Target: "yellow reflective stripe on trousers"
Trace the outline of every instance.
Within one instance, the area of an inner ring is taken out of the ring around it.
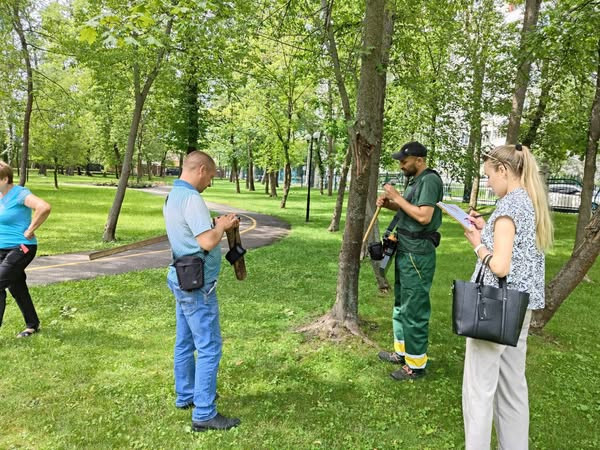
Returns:
[[[395,352],[401,355],[404,355],[405,353],[405,345],[404,341],[397,341],[395,342],[394,343],[394,348]]]
[[[427,363],[428,358],[426,354],[420,355],[413,355],[405,354],[405,359],[408,366],[412,369],[420,369],[425,367]]]
[[[413,255],[409,253],[409,256],[412,264],[420,279],[422,280],[422,278],[421,274],[418,269],[416,265],[412,256]]]

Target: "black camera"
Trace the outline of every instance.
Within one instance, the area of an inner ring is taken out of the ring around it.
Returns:
[[[394,255],[397,245],[397,238],[394,233],[384,236],[384,237],[382,242],[377,242],[371,243],[368,247],[368,251],[370,256],[372,260],[378,261],[383,260],[386,256],[390,257]]]
[[[369,243],[368,250],[369,254],[372,260],[378,261],[383,259],[384,255],[384,251],[382,242],[374,242],[370,244]]]

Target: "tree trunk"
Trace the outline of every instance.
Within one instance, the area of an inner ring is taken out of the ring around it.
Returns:
[[[253,158],[252,149],[251,145],[248,145],[248,173],[247,177],[248,181],[248,190],[251,191],[255,191],[254,176],[254,171]]]
[[[284,188],[283,196],[282,200],[280,204],[280,208],[285,208],[291,184],[291,177],[292,179],[291,171],[291,167],[289,161],[289,154],[288,156],[286,164],[285,162],[284,173]]]
[[[240,188],[238,172],[238,164],[237,157],[233,156],[232,158],[231,179],[230,181],[234,181],[235,183],[236,189],[236,193],[240,193],[241,192]],[[232,138],[233,140],[233,136],[232,134]]]
[[[549,98],[550,98],[550,92],[557,78],[549,76],[549,69],[550,63],[548,59],[544,59],[542,62],[541,75],[542,83],[539,98],[531,124],[526,136],[521,143],[530,148],[533,144],[537,136],[537,133],[543,119]]]
[[[146,164],[148,175],[148,180],[150,181],[152,180],[153,170],[152,163],[150,159],[149,158],[146,162]]]
[[[115,168],[115,175],[118,180],[119,178],[122,164],[121,163],[121,158],[117,143],[115,141],[113,145],[113,149],[115,156],[116,161]]]
[[[314,153],[316,161],[316,165],[319,171],[319,181],[320,195],[323,195],[324,183],[325,173],[325,169],[322,157],[320,151],[320,144],[321,138],[317,142],[316,148]]]
[[[332,133],[327,133],[327,151],[328,179],[327,188],[328,192],[328,196],[331,197],[333,192],[333,183],[335,167],[335,138]],[[331,85],[331,81],[328,79],[327,83],[328,99],[328,120],[331,124],[333,121],[333,93]]]
[[[581,243],[573,253],[571,257],[554,278],[545,286],[545,308],[542,310],[534,311],[532,319],[531,328],[540,329],[546,325],[569,295],[583,279],[588,271],[592,267],[600,253],[600,208],[598,208],[585,229],[585,234]]]
[[[347,92],[342,72],[334,34],[331,24],[331,17],[333,2],[329,5],[327,0],[321,0],[321,4],[322,10],[326,12],[325,25],[325,29],[327,36],[327,44],[334,70],[337,85],[343,109],[345,122],[348,124],[354,123],[354,116],[350,106],[349,96]],[[352,156],[356,153],[355,144],[355,134],[353,125],[347,125],[348,143],[348,149],[342,170],[336,203],[333,213],[332,221],[328,229],[330,231],[338,231],[345,191],[346,182],[348,170],[352,161]]]
[[[275,198],[277,197],[277,186],[278,170],[273,170],[269,172],[270,180],[270,197]]]
[[[596,79],[596,90],[590,114],[586,153],[584,167],[583,185],[581,193],[581,200],[578,217],[576,232],[575,244],[574,248],[577,248],[582,241],[585,233],[585,228],[591,216],[592,203],[595,186],[596,162],[598,147],[598,142],[600,138],[600,39],[598,42],[598,67]]]
[[[285,208],[291,185],[291,165],[289,152],[289,148],[291,137],[292,126],[293,102],[292,92],[288,92],[287,117],[286,115],[287,120],[286,125],[287,127],[285,139],[281,134],[279,137],[282,143],[284,154],[284,159],[285,163],[284,168],[284,183],[282,200],[279,208]]]
[[[148,76],[142,89],[140,89],[140,76],[138,63],[134,61],[133,68],[134,89],[135,97],[135,104],[128,138],[128,142],[122,169],[122,176],[120,177],[114,201],[110,210],[104,232],[103,237],[103,242],[114,241],[118,219],[126,191],[135,146],[135,142],[145,101],[152,85],[158,74],[160,66],[167,50],[164,46],[159,52],[155,66]],[[172,25],[172,19],[167,23],[166,36],[170,36]]]
[[[383,120],[380,116],[380,103],[384,96],[383,92],[386,72],[383,62],[384,57],[383,52],[384,44],[387,40],[386,31],[386,15],[391,13],[385,9],[386,0],[367,0],[363,36],[363,46],[361,50],[361,66],[358,96],[358,111],[354,137],[355,156],[352,165],[352,178],[349,195],[344,235],[339,260],[339,267],[336,294],[336,301],[327,317],[329,322],[327,326],[331,329],[331,321],[356,334],[362,335],[358,327],[358,286],[360,266],[360,253],[365,217],[365,210],[369,186],[371,158],[379,142],[377,137],[378,121]]]
[[[345,193],[348,173],[350,166],[352,158],[352,152],[350,147],[348,147],[343,165],[341,170],[339,183],[336,201],[331,222],[328,228],[328,231],[335,232],[339,230],[339,226],[343,207]]]
[[[198,139],[199,135],[198,122],[198,113],[199,109],[198,100],[198,81],[194,78],[188,82],[186,87],[187,89],[186,95],[187,103],[187,142],[188,140],[187,154],[198,149]]]
[[[21,50],[25,63],[26,68],[27,96],[25,112],[24,116],[22,152],[20,165],[19,186],[25,186],[27,179],[27,169],[29,152],[30,130],[30,126],[33,102],[34,97],[33,90],[33,80],[31,60],[28,47],[28,43],[22,25],[17,2],[13,3],[13,15],[12,19],[14,28],[19,37],[21,45]]]
[[[474,209],[477,208],[480,179],[480,166],[482,139],[482,116],[481,118],[483,95],[483,84],[485,76],[486,66],[485,57],[482,57],[476,67],[477,72],[475,74],[473,90],[473,96],[471,124],[471,128],[469,138],[469,147],[472,153],[472,162],[470,167],[471,171],[471,190],[469,198],[469,206]]]
[[[265,194],[269,195],[270,185],[270,176],[268,171],[266,169],[263,174],[263,183],[265,187]]]
[[[143,141],[144,125],[144,121],[145,120],[141,119],[137,142],[137,157],[136,180],[139,185],[141,182],[141,178],[143,174],[142,159],[142,149]]]
[[[386,81],[385,76],[381,82],[383,85],[379,93],[380,97],[378,100],[378,116],[373,128],[376,141],[375,149],[371,158],[370,169],[370,175],[366,211],[366,218],[363,235],[376,210],[376,202],[378,193],[379,177],[379,165],[382,146]],[[384,38],[382,50],[382,66],[387,67],[389,63],[389,54],[392,43],[392,39],[394,23],[394,18],[392,14],[387,14],[385,20]],[[386,294],[390,289],[390,285],[381,270],[379,261],[371,260],[371,265],[379,291]],[[371,243],[380,241],[380,237],[378,220],[377,219],[367,239],[367,245]],[[366,245],[361,250],[362,254],[361,259],[364,258],[366,251]]]
[[[54,174],[53,179],[54,177],[54,183],[55,189],[59,189],[58,184],[58,158],[56,157],[54,157]]]
[[[530,43],[537,23],[541,0],[526,0],[525,11],[519,50],[519,56],[520,62],[518,66],[513,94],[511,111],[509,116],[506,140],[506,144],[514,144],[518,143],[522,111],[528,85],[532,60],[532,51]]]

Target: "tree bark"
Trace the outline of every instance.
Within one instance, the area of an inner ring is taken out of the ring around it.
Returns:
[[[186,94],[187,102],[187,137],[188,143],[187,150],[187,154],[198,149],[198,139],[199,135],[198,122],[198,113],[199,109],[198,98],[198,83],[195,78],[195,74],[192,74],[192,77],[187,84],[187,90]]]
[[[135,143],[143,109],[145,102],[151,87],[159,72],[160,66],[166,53],[166,48],[162,47],[158,53],[157,60],[153,69],[148,75],[143,87],[141,89],[140,70],[136,61],[133,65],[133,71],[135,103],[128,139],[127,149],[125,155],[122,171],[114,201],[109,213],[103,236],[103,242],[115,241],[116,228],[120,212],[125,195],[134,151],[135,147]],[[170,19],[166,27],[166,35],[170,36],[172,27],[172,19]]]
[[[274,170],[270,172],[269,171],[270,181],[270,197],[275,198],[277,197],[277,186],[278,170]]]
[[[366,211],[366,218],[364,226],[363,235],[376,210],[376,201],[378,193],[379,175],[379,164],[382,147],[383,131],[384,108],[385,102],[386,80],[385,76],[381,82],[383,85],[379,93],[380,97],[378,100],[378,116],[374,126],[374,133],[376,140],[375,149],[371,158],[370,169],[370,175]],[[394,24],[394,16],[391,14],[386,14],[382,50],[382,67],[387,68],[389,61],[389,54],[392,43],[393,30]],[[371,260],[371,265],[379,291],[386,294],[390,289],[390,285],[381,270],[379,261]],[[371,243],[380,241],[380,237],[378,220],[376,220],[374,225],[367,240],[367,245]],[[366,246],[361,249],[362,255],[361,259],[365,257],[366,250]]]
[[[469,143],[468,145],[472,156],[470,167],[471,173],[471,190],[469,198],[469,206],[476,210],[479,189],[480,175],[479,177],[482,139],[482,112],[483,90],[483,84],[485,76],[487,62],[484,54],[480,54],[475,67],[473,90],[472,109],[471,113]]]
[[[30,128],[33,100],[34,100],[32,66],[28,47],[28,43],[22,25],[17,2],[13,3],[13,15],[12,19],[14,28],[19,38],[21,45],[21,50],[24,60],[26,68],[26,86],[27,96],[23,127],[23,135],[22,152],[20,164],[19,185],[25,186],[27,179],[27,169],[29,152]]]
[[[523,106],[525,98],[529,80],[531,65],[533,60],[532,51],[530,44],[531,38],[535,30],[537,23],[541,0],[526,0],[525,11],[520,43],[519,52],[520,63],[517,69],[514,92],[513,90],[511,113],[510,111],[506,140],[506,144],[514,144],[518,143]]]
[[[333,192],[333,185],[335,169],[335,138],[331,132],[327,134],[327,156],[328,174],[327,193],[330,198]],[[327,82],[328,102],[327,116],[329,123],[333,123],[333,93],[331,85],[331,81],[329,78]]]
[[[237,194],[241,193],[239,181],[238,168],[238,164],[237,157],[233,156],[232,159],[232,163],[231,176],[233,181],[235,181],[236,191]],[[232,143],[233,145],[233,133],[231,136]]]
[[[600,207],[594,214],[591,220],[585,228],[585,234],[581,243],[573,253],[571,257],[554,278],[545,286],[545,308],[542,310],[534,311],[532,319],[531,327],[537,329],[543,328],[550,320],[569,295],[583,279],[588,271],[592,267],[600,253]]]
[[[168,152],[169,151],[165,151],[162,156],[160,166],[160,175],[159,175],[162,179],[165,175],[165,169],[166,159]]]
[[[315,153],[314,153],[316,165],[318,169],[319,173],[319,183],[320,195],[323,195],[325,174],[325,168],[321,153],[320,152],[320,148],[321,136],[316,143]],[[316,172],[313,172],[313,176],[314,174]]]
[[[53,175],[55,189],[59,189],[58,182],[58,158],[56,157],[54,157],[54,177]]]
[[[381,127],[380,103],[384,97],[385,81],[385,70],[383,49],[387,40],[386,14],[392,14],[386,8],[386,0],[367,0],[365,14],[358,101],[356,132],[353,138],[356,152],[352,165],[353,175],[350,188],[344,234],[339,260],[339,267],[336,294],[336,301],[330,313],[331,317],[353,332],[358,333],[358,286],[360,266],[360,252],[365,219],[365,210],[369,186],[371,158],[380,142],[377,130]]]
[[[538,130],[540,126],[545,113],[551,90],[557,78],[549,76],[549,69],[550,63],[548,59],[544,59],[542,62],[541,75],[542,83],[537,105],[527,134],[521,143],[530,148],[536,140]]]
[[[331,24],[332,2],[329,6],[326,0],[321,0],[322,9],[326,12],[325,24],[324,25],[327,36],[327,44],[334,70],[337,85],[341,100],[344,117],[346,124],[354,124],[354,115],[352,111],[342,72],[334,34]],[[333,213],[332,221],[329,226],[328,230],[333,232],[339,230],[339,225],[345,192],[347,174],[352,161],[352,157],[356,153],[355,146],[356,145],[355,138],[354,125],[347,125],[348,145],[348,149],[342,170],[336,203]]]
[[[113,149],[115,156],[116,161],[115,168],[115,175],[117,179],[119,179],[122,165],[121,160],[121,156],[119,152],[118,146],[116,142],[115,141],[113,145]]]
[[[586,153],[584,166],[583,185],[581,193],[581,200],[578,217],[576,232],[575,244],[574,248],[578,248],[583,239],[585,232],[585,228],[591,216],[593,195],[595,186],[596,163],[598,147],[598,142],[600,138],[600,39],[597,47],[598,61],[598,66],[596,80],[596,90],[590,113]]]
[[[137,144],[138,149],[137,150],[137,161],[136,178],[137,184],[141,183],[141,179],[143,175],[142,156],[143,137],[144,131],[144,119],[141,119],[138,135]]]
[[[146,162],[146,166],[147,170],[148,180],[151,181],[152,179],[153,172],[152,161],[149,159],[147,159]]]
[[[248,182],[248,187],[249,191],[255,191],[254,174],[253,155],[252,151],[252,147],[249,143],[248,148],[248,172],[247,176]]]
[[[285,164],[284,169],[284,181],[283,194],[280,206],[280,208],[285,208],[291,185],[291,165],[289,153],[289,147],[291,138],[293,106],[293,90],[290,86],[290,92],[288,92],[288,97],[286,131],[285,139],[283,136],[279,136],[283,147]]]
[[[351,164],[352,156],[352,151],[349,145],[340,174],[340,180],[336,200],[331,222],[327,231],[334,232],[338,231],[342,212],[347,180],[348,172]]]

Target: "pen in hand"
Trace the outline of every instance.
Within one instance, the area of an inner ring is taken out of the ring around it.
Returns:
[[[491,212],[487,212],[489,213],[485,213],[471,216],[471,217],[476,218],[478,218],[488,216],[492,214]]]

